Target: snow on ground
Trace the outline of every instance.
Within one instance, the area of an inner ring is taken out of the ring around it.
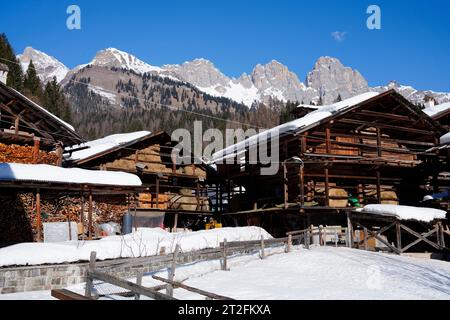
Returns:
[[[345,248],[323,247],[313,247],[310,251],[296,246],[292,253],[284,254],[282,248],[266,250],[271,253],[265,260],[260,260],[257,254],[232,257],[229,262],[230,271],[220,271],[220,260],[201,262],[177,267],[175,279],[193,287],[236,299],[261,300],[348,299],[368,300],[395,299],[450,299],[450,263],[441,261],[414,258]],[[51,299],[49,291],[35,292],[0,295],[0,299]],[[202,296],[180,289],[175,289],[175,297],[179,299],[198,299],[205,300]],[[99,293],[116,292],[112,286],[101,284],[96,286]],[[161,283],[146,275],[143,280],[143,285],[149,287]],[[84,293],[84,284],[79,284],[68,288],[78,293]],[[155,274],[162,277],[167,277],[167,270],[163,270]],[[117,296],[111,296],[107,299],[125,299]]]
[[[358,210],[358,211],[371,214],[387,216],[393,216],[401,220],[415,220],[425,222],[430,222],[436,219],[446,219],[446,212],[442,210],[430,208],[417,207],[397,205],[378,204],[376,205],[367,205],[363,208]]]
[[[46,182],[64,183],[87,184],[93,184],[119,186],[141,186],[142,183],[139,177],[133,174],[122,172],[114,172],[95,170],[90,170],[75,168],[65,168],[49,165],[35,164],[0,163],[0,180],[9,181],[23,181]]]
[[[143,228],[131,234],[123,236],[111,236],[95,241],[72,241],[56,243],[23,243],[0,249],[0,266],[25,265],[53,264],[82,261],[89,261],[91,252],[96,251],[98,260],[139,257],[157,255],[164,246],[166,252],[172,252],[178,243],[184,252],[219,247],[225,238],[229,241],[241,241],[260,240],[262,235],[265,239],[273,238],[266,231],[258,227],[243,227],[241,228],[227,228],[190,232],[170,233],[158,228],[153,229]]]
[[[446,262],[430,260],[422,260],[411,258],[344,248],[317,247],[311,250],[301,250],[288,254],[272,255],[263,261],[255,259],[240,266],[231,267],[231,272],[218,271],[196,278],[192,278],[185,282],[188,285],[238,299],[390,299],[450,299],[450,264]],[[184,292],[179,296],[185,299],[196,297],[190,293]],[[177,275],[177,280],[182,276]]]
[[[235,80],[230,80],[228,84],[224,86],[222,86],[219,84],[208,87],[203,87],[197,86],[198,89],[212,96],[225,97],[243,104],[250,108],[254,102],[260,100],[260,94],[258,94],[258,90],[252,83],[252,86],[248,88],[240,83],[236,83]]]
[[[105,98],[111,103],[113,104],[116,103],[116,94],[109,92],[111,91],[106,91],[106,90],[98,86],[89,85],[90,90],[99,95]]]

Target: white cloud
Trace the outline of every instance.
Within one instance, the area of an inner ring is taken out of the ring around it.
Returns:
[[[331,34],[335,41],[339,42],[343,42],[344,41],[347,34],[347,32],[335,31],[331,33]]]

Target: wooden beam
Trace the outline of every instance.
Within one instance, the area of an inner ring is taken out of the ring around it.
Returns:
[[[343,118],[345,119],[340,119],[339,122],[350,124],[359,125],[366,127],[373,127],[386,129],[396,131],[401,131],[405,132],[412,133],[429,136],[432,135],[434,136],[436,134],[433,132],[414,128],[391,125],[377,123],[358,120],[352,119],[347,119]]]
[[[93,278],[89,276],[89,272],[91,272],[95,271],[96,265],[96,253],[95,251],[91,251],[90,256],[90,260],[88,269],[88,273],[86,277],[85,296],[89,298],[91,298],[93,289]]]
[[[93,236],[93,205],[92,192],[89,192],[89,196],[88,213],[88,239],[91,240],[92,240]]]
[[[44,132],[33,123],[29,122],[25,120],[19,115],[17,115],[17,112],[15,112],[8,106],[2,103],[0,103],[0,109],[2,109],[14,116],[16,116],[15,121],[15,130],[18,130],[19,121],[23,123],[30,129],[34,130],[40,134],[41,136],[49,139],[54,140],[52,135],[46,132]]]
[[[143,287],[129,281],[124,280],[102,272],[96,271],[88,271],[88,275],[94,279],[100,280],[111,284],[131,291],[137,294],[143,295],[156,300],[177,300],[174,298],[169,296],[148,288]]]
[[[398,139],[394,138],[389,138],[381,136],[382,142],[393,143],[408,145],[414,145],[427,147],[427,148],[435,146],[435,143],[429,142],[418,141]],[[376,136],[374,135],[362,134],[351,134],[340,132],[336,132],[336,127],[331,134],[331,137],[335,137],[354,138],[370,140],[376,140]],[[311,137],[318,136],[325,136],[325,132],[323,132],[316,131],[311,133]]]
[[[283,184],[284,196],[283,194],[284,200],[284,208],[286,209],[288,206],[288,198],[289,196],[288,191],[288,187],[287,170],[287,166],[285,162],[283,162]]]
[[[382,157],[382,149],[381,134],[381,130],[380,128],[376,128],[377,140],[377,153],[378,157]]]
[[[325,204],[328,208],[330,205],[330,197],[329,190],[330,192],[329,183],[329,171],[328,167],[325,167],[324,171],[325,181]]]
[[[188,286],[180,282],[175,281],[162,278],[155,275],[153,275],[152,278],[159,281],[172,285],[174,287],[176,287],[184,289],[188,291],[196,293],[212,299],[221,300],[232,300],[234,299],[228,297],[219,295],[199,289]]]
[[[37,237],[37,241],[40,242],[42,241],[41,228],[41,196],[40,189],[37,189],[36,194],[36,225]]]
[[[411,247],[421,241],[423,241],[427,243],[433,247],[438,250],[442,249],[439,245],[433,242],[426,238],[428,237],[434,233],[439,231],[436,228],[422,235],[406,226],[402,224],[401,228],[413,235],[417,237],[418,239],[404,248],[403,247],[403,252],[410,248]]]
[[[70,301],[68,300],[83,301],[91,301],[95,299],[88,297],[87,297],[66,289],[52,289],[51,292],[51,296],[59,300],[63,300]]]
[[[304,166],[300,166],[300,199],[301,205],[304,205],[305,199],[305,195],[304,191],[305,187],[304,178]]]
[[[39,160],[40,141],[40,138],[35,137],[33,140],[34,143],[33,148],[33,164],[37,164]]]
[[[379,170],[377,170],[376,174],[376,178],[377,196],[378,202],[380,205],[382,201],[381,196],[382,198],[381,189],[381,175]]]
[[[401,223],[398,221],[396,221],[396,241],[397,249],[401,251],[402,249],[401,232]]]
[[[331,131],[329,127],[327,127],[326,130],[326,152],[327,154],[331,154]]]
[[[20,118],[18,116],[15,118],[14,127],[14,133],[16,136],[19,134],[19,130]]]
[[[403,115],[399,115],[394,113],[389,113],[381,112],[366,110],[361,110],[354,112],[357,114],[361,114],[369,116],[372,118],[378,119],[383,118],[390,120],[397,120],[406,122],[407,121],[411,121],[412,119],[411,117]]]

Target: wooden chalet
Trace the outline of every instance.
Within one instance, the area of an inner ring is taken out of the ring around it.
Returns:
[[[206,178],[208,167],[204,165],[177,165],[172,156],[172,151],[176,144],[167,133],[161,131],[154,133],[144,131],[132,133],[113,135],[76,146],[66,150],[65,166],[112,171],[121,171],[138,175],[147,191],[139,194],[137,206],[137,210],[143,210],[149,212],[164,212],[166,216],[166,225],[176,229],[178,227],[193,227],[194,220],[198,220],[198,216],[207,216],[211,215],[206,182]]]
[[[428,182],[437,192],[438,186],[437,180],[439,163],[438,152],[426,152],[439,144],[439,138],[445,130],[440,124],[432,119],[394,90],[381,93],[370,92],[306,113],[303,117],[278,127],[280,134],[278,150],[280,158],[278,175],[266,176],[260,174],[261,163],[249,163],[248,158],[250,139],[245,141],[245,161],[241,158],[243,153],[233,153],[236,148],[228,148],[212,156],[220,175],[228,178],[229,208],[223,218],[250,224],[259,224],[276,234],[315,224],[347,224],[339,213],[345,213],[367,204],[395,204],[418,205],[428,191],[423,188]],[[220,161],[229,156],[235,157],[235,164],[225,164]]]
[[[46,110],[17,91],[5,85],[4,81],[6,76],[0,72],[0,129],[0,246],[42,239],[42,223],[49,222],[74,221],[81,224],[81,235],[86,229],[88,238],[94,237],[93,224],[114,220],[113,212],[122,214],[127,211],[132,204],[134,195],[145,190],[141,185],[126,185],[118,179],[114,185],[88,179],[82,183],[77,179],[65,179],[69,171],[61,173],[64,147],[83,143],[84,139],[77,134],[72,126]],[[83,170],[78,172],[88,177],[99,173]],[[43,169],[46,175],[34,179]],[[10,169],[16,168],[17,172]],[[29,177],[23,176],[30,173]]]

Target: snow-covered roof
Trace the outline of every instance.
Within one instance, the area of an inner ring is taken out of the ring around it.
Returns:
[[[75,131],[74,127],[68,123],[64,121],[55,115],[39,105],[34,102],[16,90],[12,88],[8,88],[23,99],[27,101],[28,103],[33,105],[41,111],[46,114],[50,116],[61,124],[70,129],[71,131]]]
[[[68,160],[78,161],[86,159],[92,157],[96,155],[116,148],[122,145],[134,142],[136,140],[152,135],[152,133],[148,131],[140,131],[136,132],[121,134],[116,134],[108,136],[82,144],[70,147],[66,149],[66,152],[70,152],[70,150],[74,150],[79,149],[85,147],[89,148],[73,152],[68,156]]]
[[[428,116],[433,117],[441,113],[450,109],[450,102],[449,102],[442,104],[428,107],[424,109],[423,108],[423,112],[427,114]]]
[[[20,181],[44,183],[60,183],[83,184],[108,185],[117,186],[141,186],[142,183],[139,177],[133,174],[121,172],[98,171],[75,168],[65,168],[48,165],[16,164],[15,163],[0,163],[0,181]]]
[[[430,208],[407,206],[397,205],[379,204],[374,205],[368,205],[358,211],[371,214],[385,216],[389,216],[394,217],[400,220],[413,220],[425,222],[430,222],[436,219],[446,219],[446,212],[442,210]]]
[[[360,95],[335,103],[331,105],[323,106],[316,110],[308,114],[303,117],[262,132],[247,139],[217,152],[212,155],[212,162],[216,163],[230,157],[234,157],[244,152],[246,146],[252,145],[266,141],[269,136],[277,134],[280,136],[285,134],[312,126],[323,120],[347,109],[355,106],[365,101],[380,95],[378,92],[367,92]]]

